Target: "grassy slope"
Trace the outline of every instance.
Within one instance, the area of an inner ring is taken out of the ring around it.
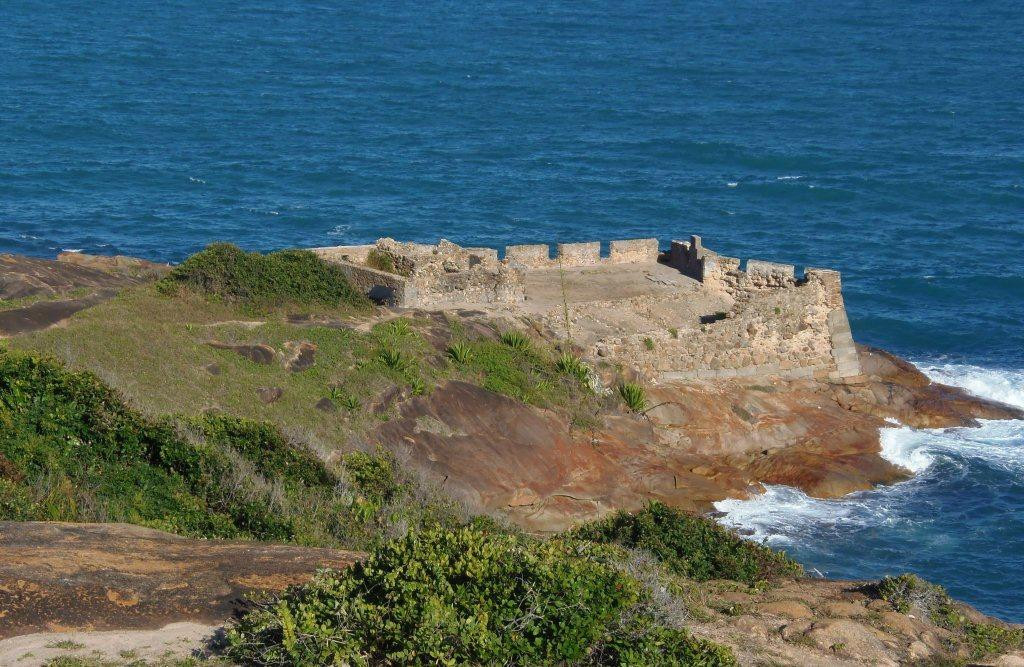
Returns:
[[[557,371],[554,352],[540,345],[519,352],[493,340],[472,341],[472,357],[467,363],[455,363],[429,345],[420,332],[428,323],[405,319],[406,325],[380,324],[368,330],[369,316],[349,310],[323,307],[298,309],[352,328],[289,324],[286,311],[276,309],[257,316],[237,305],[213,302],[190,292],[168,296],[150,285],[126,290],[114,299],[73,316],[65,326],[6,340],[8,347],[63,359],[72,368],[92,371],[147,414],[200,414],[212,408],[240,417],[273,421],[288,433],[297,432],[332,449],[348,449],[347,444],[365,434],[382,416],[374,416],[369,409],[375,398],[394,386],[427,391],[449,378],[461,378],[539,405],[556,407],[571,413],[596,411],[598,402],[571,375]],[[308,341],[317,345],[316,364],[303,372],[291,373],[280,363],[259,365],[232,351],[212,348],[209,341],[269,345],[282,353],[286,341]],[[319,400],[332,396],[340,406],[345,395],[357,398],[362,408],[328,413],[315,408]],[[260,387],[280,387],[285,391],[279,400],[266,406],[256,396]],[[391,368],[377,357],[382,349],[400,351],[404,368]],[[220,373],[210,374],[208,366],[215,365]],[[457,323],[451,336],[460,336]]]

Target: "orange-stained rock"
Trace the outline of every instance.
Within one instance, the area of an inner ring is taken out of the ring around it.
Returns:
[[[358,552],[239,541],[188,539],[159,531],[126,524],[83,524],[0,521],[0,638],[47,630],[93,630],[157,628],[176,621],[223,623],[242,607],[244,594],[257,590],[278,590],[306,580],[320,567],[347,567],[363,556]]]

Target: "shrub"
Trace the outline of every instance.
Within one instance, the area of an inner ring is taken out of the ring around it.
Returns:
[[[522,333],[516,330],[507,330],[500,335],[500,339],[503,344],[519,352],[526,352],[530,350],[532,346],[530,339]]]
[[[266,254],[248,253],[231,244],[215,243],[188,258],[160,281],[160,287],[165,291],[180,285],[228,301],[259,309],[295,304],[308,305],[347,306],[363,310],[370,308],[370,302],[352,286],[340,267],[325,261],[314,253],[306,250],[287,250]]]
[[[989,656],[1024,647],[1024,628],[1010,628],[992,623],[980,623],[969,620],[942,586],[931,583],[913,574],[905,574],[884,578],[871,588],[876,596],[888,602],[900,613],[908,614],[915,610],[923,612],[938,626],[955,633],[953,643],[963,645],[973,659],[981,659]]]
[[[678,328],[672,327],[668,329],[670,336],[674,339],[678,339],[679,335],[679,331]]]
[[[545,542],[465,528],[457,531],[428,531],[384,544],[365,561],[344,572],[321,571],[308,585],[291,589],[278,599],[264,602],[236,623],[227,634],[229,657],[245,664],[267,665],[326,664],[543,664],[581,660],[608,628],[639,596],[636,584],[604,560],[596,546],[557,540]]]
[[[685,629],[659,626],[648,616],[630,619],[605,636],[599,644],[592,649],[586,664],[606,666],[637,665],[649,666],[734,667],[738,664],[731,649],[694,636]]]
[[[375,269],[391,273],[396,273],[395,265],[391,256],[375,248],[370,250],[365,261],[366,266]]]
[[[652,338],[646,336],[643,340],[644,347],[649,351],[653,351],[655,348],[655,344]]]
[[[802,568],[785,554],[745,540],[712,520],[675,509],[658,502],[653,502],[635,514],[620,512],[608,518],[577,528],[574,534],[583,539],[604,543],[613,543],[650,552],[670,571],[695,580],[728,579],[752,584],[764,580],[770,581],[783,577],[800,575]]]
[[[619,395],[629,410],[635,413],[642,413],[646,411],[648,407],[648,401],[646,391],[641,385],[631,382],[625,382],[620,384],[617,388]]]
[[[461,342],[455,342],[448,346],[446,353],[448,358],[455,363],[465,365],[471,361],[473,354],[473,349],[471,345]]]
[[[394,458],[391,454],[382,449],[373,455],[358,451],[349,453],[342,457],[343,465],[350,481],[354,483],[358,490],[378,505],[392,501],[401,491],[401,486],[396,477],[396,466]]]

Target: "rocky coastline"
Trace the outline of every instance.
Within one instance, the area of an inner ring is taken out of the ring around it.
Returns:
[[[978,419],[1024,419],[1024,411],[931,381],[911,364],[883,350],[857,345],[857,377],[695,378],[646,382],[647,404],[642,412],[609,407],[606,400],[587,422],[567,418],[566,409],[533,404],[456,376],[438,379],[430,391],[390,384],[364,402],[372,417],[359,426],[359,441],[389,450],[399,461],[473,513],[500,516],[532,534],[553,534],[621,510],[634,511],[652,501],[703,514],[718,500],[760,493],[763,484],[789,484],[817,497],[830,498],[906,479],[910,473],[881,457],[880,430],[895,421],[918,429],[975,426]],[[33,633],[153,630],[175,622],[198,623],[204,638],[237,609],[244,591],[282,589],[325,565],[343,567],[362,557],[359,553],[243,543],[200,544],[147,529],[116,524],[39,524],[10,522],[0,526],[0,658],[40,651],[52,638],[15,645],[13,638]],[[735,605],[694,626],[707,636],[733,646],[743,664],[896,664],[945,655],[943,630],[932,622],[907,616],[870,593],[868,583],[798,580],[769,592],[715,590],[717,596]],[[325,344],[300,336],[316,327],[361,333],[397,320],[416,322],[428,358],[443,358],[467,330],[486,340],[509,328],[524,330],[544,344],[586,356],[587,350],[560,337],[543,317],[452,307],[441,311],[414,307],[379,307],[357,317],[338,319],[302,311],[282,315],[291,339],[280,344],[262,330],[275,326],[266,316],[246,320],[200,317],[174,326],[189,332],[194,376],[213,383],[233,363],[276,369],[246,412],[269,414],[301,390],[286,383],[323,359]],[[0,255],[0,345],[62,357],[69,366],[114,375],[67,338],[87,334],[90,317],[106,318],[103,327],[129,327],[101,313],[168,272],[169,267],[129,258],[98,258],[71,253],[54,261]],[[160,411],[159,379],[140,376],[117,386],[143,413]],[[610,388],[624,376],[644,383],[644,369],[604,363],[592,356],[596,384]],[[303,414],[336,415],[340,399],[335,391]],[[139,352],[159,358],[167,341],[140,342]],[[222,409],[213,393],[181,409]],[[293,428],[308,416],[292,416],[279,421],[282,428]],[[1020,653],[991,664],[1023,664]],[[337,461],[340,453],[324,450],[325,461]],[[347,417],[343,429],[357,429]],[[985,618],[964,606],[971,618]],[[183,644],[195,649],[195,635]]]

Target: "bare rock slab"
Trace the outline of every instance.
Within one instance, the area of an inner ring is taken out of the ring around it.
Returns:
[[[257,364],[266,365],[273,363],[276,357],[276,352],[273,347],[265,344],[235,344],[216,341],[212,341],[206,344],[213,348],[233,351],[243,357]]]
[[[358,552],[241,541],[188,539],[160,531],[124,524],[78,524],[35,522],[0,522],[0,639],[37,632],[85,630],[154,629],[176,622],[221,624],[242,607],[245,594],[257,590],[276,591],[307,580],[320,567],[346,568],[363,556]]]

